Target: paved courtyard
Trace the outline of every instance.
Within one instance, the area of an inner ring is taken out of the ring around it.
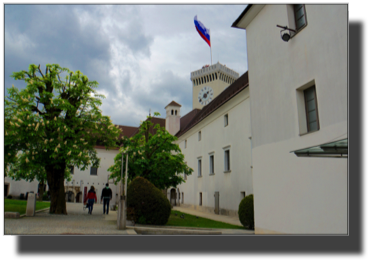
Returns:
[[[138,234],[157,235],[219,235],[253,235],[254,231],[250,230],[228,229],[212,229],[193,228],[160,226],[142,226],[144,225],[129,226],[124,230],[117,230],[117,211],[109,211],[109,215],[103,215],[103,204],[95,204],[93,212],[90,216],[87,209],[83,211],[83,205],[80,203],[66,203],[66,206],[68,215],[61,215],[49,214],[48,210],[37,212],[34,217],[23,217],[18,219],[8,218],[4,218],[4,223],[5,235],[134,235]],[[220,221],[238,225],[235,218],[217,215],[212,215],[189,209],[175,207],[176,210]]]

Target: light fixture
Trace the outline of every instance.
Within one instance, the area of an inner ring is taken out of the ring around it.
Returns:
[[[294,34],[298,33],[295,30],[291,29],[286,26],[275,25],[278,27],[284,29],[280,31],[280,35],[282,40],[286,42],[288,42],[294,35]],[[291,32],[294,32],[293,36],[292,34],[291,36]]]

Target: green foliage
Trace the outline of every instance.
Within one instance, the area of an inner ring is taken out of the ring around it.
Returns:
[[[115,141],[121,130],[112,124],[109,116],[103,116],[99,108],[103,95],[97,94],[94,88],[98,85],[96,81],[91,81],[79,71],[73,72],[56,64],[47,64],[45,74],[40,70],[40,66],[30,65],[29,71],[15,72],[12,76],[16,80],[25,80],[26,88],[20,91],[14,86],[8,90],[8,96],[5,102],[5,165],[16,164],[18,168],[14,171],[33,171],[33,168],[39,168],[47,164],[59,164],[62,160],[69,164],[85,169],[91,164],[97,166],[99,161],[93,148],[96,143],[100,142],[108,148],[116,146]],[[62,81],[60,74],[65,75]]]
[[[7,91],[4,113],[4,126],[5,174],[16,180],[23,179],[30,181],[35,179],[42,183],[47,179],[47,168],[51,169],[55,168],[65,170],[65,179],[71,179],[67,165],[72,165],[84,170],[90,165],[97,167],[100,162],[93,147],[99,142],[108,149],[117,146],[116,141],[121,131],[118,127],[113,125],[109,117],[102,114],[99,108],[103,96],[94,91],[98,84],[96,81],[91,81],[79,71],[73,72],[56,64],[47,64],[44,74],[40,67],[32,64],[27,71],[14,72],[11,76],[16,80],[22,80],[26,83],[26,87],[20,90],[12,85]],[[48,185],[52,191],[57,189]]]
[[[8,199],[12,199],[13,198],[12,195],[8,195],[7,198]]]
[[[150,182],[144,178],[140,177],[136,177],[127,187],[127,201],[128,213],[136,223],[143,224],[161,225],[165,225],[168,220],[170,215],[171,207],[170,203],[164,194]]]
[[[138,134],[131,138],[123,138],[123,146],[120,150],[119,154],[114,159],[115,163],[107,170],[111,172],[110,178],[114,178],[115,183],[120,182],[121,176],[121,153],[128,153],[128,183],[138,176],[143,177],[151,181],[158,189],[166,189],[170,187],[175,187],[184,181],[183,174],[189,175],[194,171],[184,163],[184,157],[179,146],[174,142],[178,139],[166,131],[166,129],[158,124],[154,125],[151,121],[152,117],[148,116],[146,121],[142,122]],[[125,173],[126,155],[124,154],[123,166],[123,177],[125,180]],[[149,130],[155,129],[156,133],[153,135]],[[155,117],[160,113],[154,113]]]
[[[42,200],[44,201],[48,201],[49,199],[48,193],[46,192],[44,192],[43,195]]]
[[[254,229],[254,198],[253,194],[251,194],[242,199],[242,200],[239,205],[238,216],[239,214],[239,219],[242,225],[250,229]]]

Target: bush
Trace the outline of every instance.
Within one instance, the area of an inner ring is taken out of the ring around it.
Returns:
[[[247,228],[252,229],[254,229],[254,198],[253,194],[251,194],[242,199],[242,200],[239,205],[238,216],[239,214],[239,219],[242,225]]]
[[[47,192],[44,192],[42,198],[43,201],[49,201],[49,197]]]
[[[127,192],[127,207],[128,205],[127,214],[128,218],[139,224],[164,225],[166,224],[169,218],[171,211],[171,206],[169,201],[163,193],[150,182],[142,177],[137,177],[128,185]]]
[[[12,199],[12,195],[8,195],[7,198],[8,199]]]

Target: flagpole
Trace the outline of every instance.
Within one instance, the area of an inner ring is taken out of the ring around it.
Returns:
[[[212,65],[212,53],[211,40],[211,34],[210,35],[210,48],[211,62],[211,67]],[[209,32],[211,33],[211,31]]]
[[[211,62],[211,66],[212,64],[212,51],[211,42],[210,44],[210,48]]]

